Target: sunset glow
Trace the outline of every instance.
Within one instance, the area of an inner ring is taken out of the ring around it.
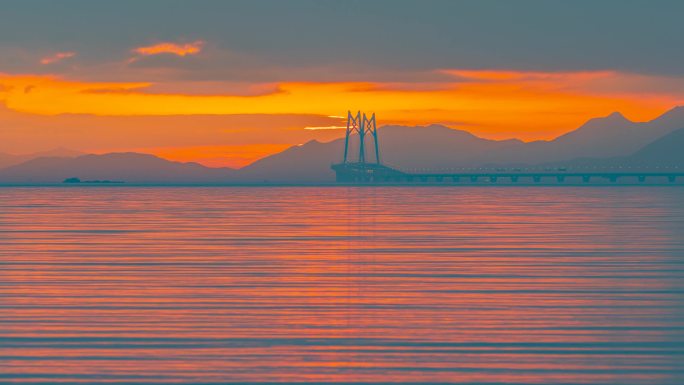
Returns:
[[[6,132],[5,145],[0,151],[25,153],[48,150],[56,145],[85,152],[145,151],[173,160],[199,162],[206,165],[241,167],[269,154],[312,139],[327,141],[343,136],[345,111],[362,109],[377,113],[379,125],[421,125],[440,124],[490,139],[550,140],[577,128],[590,119],[608,115],[617,111],[633,121],[647,121],[684,102],[684,80],[677,76],[638,73],[616,70],[547,71],[480,68],[436,67],[425,70],[402,70],[387,78],[380,71],[348,76],[343,66],[327,68],[286,68],[277,63],[267,63],[247,54],[226,50],[203,39],[180,39],[130,47],[98,66],[79,62],[83,56],[73,51],[61,51],[41,57],[39,71],[0,72],[0,122],[13,129]],[[53,65],[68,60],[70,64],[68,71]],[[297,117],[276,122],[275,116]],[[238,124],[248,115],[249,123],[245,127]],[[320,71],[327,74],[322,80],[313,74]],[[66,121],[78,119],[76,126]]]
[[[684,385],[684,327],[684,52],[682,48],[684,1],[396,0],[115,0],[3,0],[0,39],[0,382],[16,384],[461,384]]]
[[[204,42],[200,40],[191,43],[179,44],[175,43],[165,42],[152,45],[139,47],[134,49],[133,52],[142,55],[154,55],[166,53],[181,56],[198,54],[202,49]]]
[[[372,106],[382,124],[421,125],[437,123],[469,131],[479,136],[494,139],[516,138],[527,140],[550,139],[576,128],[589,119],[619,111],[634,122],[652,119],[683,100],[682,95],[669,92],[643,93],[644,84],[656,87],[667,80],[659,77],[646,77],[612,71],[571,73],[550,73],[507,71],[435,70],[451,77],[440,83],[408,88],[402,83],[370,82],[284,82],[276,85],[275,91],[254,95],[211,93],[207,94],[185,93],[182,87],[167,86],[164,93],[149,90],[157,83],[149,82],[97,82],[73,80],[54,75],[0,75],[0,100],[8,109],[31,116],[90,115],[102,122],[117,116],[146,116],[150,117],[179,116],[213,116],[295,114],[325,118],[361,106]],[[235,134],[236,142],[230,148],[240,153],[239,159],[227,161],[231,156],[201,156],[196,146],[167,148],[161,152],[154,152],[175,160],[196,161],[213,165],[243,165],[269,153],[272,149],[302,142],[301,135],[293,136],[291,132],[340,131],[344,126],[340,124],[303,124],[301,126],[273,132],[272,139],[279,143],[276,148],[267,143],[250,143],[248,148],[240,149],[240,138],[250,134],[244,132]],[[216,143],[207,138],[207,143],[197,143],[215,150]],[[145,136],[146,127],[138,127],[139,135]],[[267,89],[269,85],[255,84],[254,88]],[[151,141],[146,147],[158,147]]]

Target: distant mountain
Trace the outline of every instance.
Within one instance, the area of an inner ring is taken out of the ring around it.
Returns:
[[[0,153],[0,169],[6,168],[15,165],[34,159],[42,157],[75,157],[85,155],[82,152],[59,147],[51,150],[29,154],[13,155],[15,154]]]
[[[614,165],[642,163],[656,165],[669,162],[684,165],[679,157],[684,125],[684,108],[678,107],[650,122],[641,123],[631,122],[619,113],[591,120],[579,128],[552,141],[541,141],[526,143],[516,140],[497,141],[480,138],[464,131],[439,125],[417,127],[385,126],[378,129],[381,159],[384,164],[408,171],[419,169],[433,170],[483,166],[559,165],[584,167],[597,164]],[[150,183],[325,182],[334,180],[331,164],[341,162],[344,145],[344,138],[325,143],[311,141],[261,159],[239,170],[224,168],[210,168],[194,163],[171,162],[151,155],[132,153],[117,153],[102,155],[84,155],[73,158],[63,157],[74,154],[67,150],[59,149],[45,155],[61,155],[35,158],[0,170],[0,183],[56,183],[68,178],[79,178],[83,180],[121,180],[131,183]],[[350,159],[355,159],[358,153],[357,138],[352,138],[349,150]],[[3,161],[17,161],[13,157],[0,155],[0,169]],[[367,160],[374,161],[372,148],[367,149]]]
[[[85,155],[74,158],[56,157],[44,157],[30,160],[21,164],[0,170],[0,183],[59,183],[68,178],[79,178],[83,180],[107,180],[122,181],[130,183],[223,183],[230,182],[235,174],[235,170],[228,168],[210,168],[194,163],[171,162],[152,155],[135,153],[113,153],[102,155]]]
[[[519,151],[524,148],[524,143],[518,140],[509,140],[497,141],[480,138],[466,131],[454,129],[439,125],[432,125],[424,127],[385,126],[379,131],[381,156],[388,164],[404,168],[450,168],[456,166],[475,166],[487,161],[500,152]]]
[[[0,169],[8,167],[17,164],[21,163],[26,160],[20,159],[15,155],[4,153],[0,153]]]
[[[501,160],[511,162],[535,163],[560,161],[583,157],[602,158],[625,156],[633,153],[645,145],[679,128],[684,127],[684,107],[676,107],[656,119],[649,122],[639,123],[630,121],[617,112],[606,117],[592,119],[579,128],[559,137],[552,141],[541,141],[528,143],[524,152],[515,154],[506,154]]]
[[[634,153],[627,156],[614,157],[608,158],[595,158],[585,157],[564,161],[543,163],[538,165],[544,167],[562,167],[570,169],[597,168],[611,168],[618,167],[637,169],[653,169],[657,167],[667,168],[676,167],[684,168],[684,152],[680,150],[684,144],[684,127],[663,136],[644,146]]]
[[[522,148],[525,144],[519,140],[496,141],[479,138],[465,131],[458,130],[439,125],[420,127],[385,126],[378,129],[381,160],[385,164],[404,169],[423,168],[448,168],[456,166],[471,166],[481,163],[502,149]],[[251,181],[261,181],[266,180],[274,182],[287,181],[305,182],[310,181],[329,181],[334,179],[334,175],[330,168],[331,164],[341,162],[343,155],[344,139],[338,139],[324,144],[314,140],[259,160],[239,171],[239,177]],[[358,144],[352,140],[349,151],[350,160],[358,157]],[[374,161],[374,150],[367,148],[367,160]]]
[[[684,127],[668,134],[647,145],[632,155],[625,159],[630,164],[638,166],[678,166],[684,168]]]
[[[338,139],[331,142],[323,143],[313,140],[301,145],[291,147],[281,152],[261,159],[239,170],[238,177],[241,181],[250,182],[303,182],[332,181],[334,177],[330,165],[341,161],[344,145],[344,140]]]

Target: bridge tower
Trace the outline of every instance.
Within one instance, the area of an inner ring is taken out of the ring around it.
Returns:
[[[375,164],[380,165],[380,158],[378,140],[376,121],[375,113],[373,113],[369,119],[365,113],[357,111],[356,115],[352,115],[351,111],[348,111],[343,162],[343,164],[356,163],[363,165],[367,165],[366,156],[366,137],[368,133],[372,136],[374,144]],[[349,146],[350,138],[354,133],[358,134],[359,142],[358,156],[355,162],[349,159]]]
[[[379,150],[379,142],[376,122],[376,118],[374,112],[369,118],[366,114],[359,111],[354,115],[348,110],[346,133],[343,159],[342,163],[330,165],[336,174],[336,180],[339,182],[352,183],[361,183],[397,180],[405,175],[404,173],[382,165]],[[350,154],[350,140],[353,134],[358,134],[359,144],[358,157],[355,157]],[[369,134],[372,138],[373,142],[374,157],[369,162],[366,157],[366,144]]]

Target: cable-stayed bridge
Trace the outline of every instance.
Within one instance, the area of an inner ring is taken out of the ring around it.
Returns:
[[[684,169],[676,166],[660,167],[638,167],[630,166],[600,167],[579,167],[570,169],[562,167],[482,168],[459,168],[434,170],[426,169],[402,169],[381,163],[375,113],[369,117],[364,113],[358,112],[354,115],[348,112],[344,152],[342,162],[331,166],[335,172],[337,182],[370,184],[389,183],[442,183],[465,184],[501,183],[520,184],[565,184],[604,183],[610,184],[625,183],[676,183],[678,177],[684,177]],[[374,156],[368,161],[366,151],[369,138],[372,142],[371,148]],[[350,153],[351,143],[354,139],[357,143],[358,155],[354,156]]]

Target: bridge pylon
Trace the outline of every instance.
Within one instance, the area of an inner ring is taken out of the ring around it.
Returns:
[[[366,164],[366,139],[368,134],[371,134],[374,144],[374,155],[375,164],[380,164],[380,160],[378,139],[375,112],[369,117],[364,113],[357,111],[355,115],[348,111],[343,162],[344,164],[351,163]],[[349,158],[350,139],[353,134],[357,134],[359,139],[358,156],[355,161]]]
[[[381,164],[379,148],[379,142],[375,112],[369,116],[359,111],[354,114],[348,110],[344,150],[342,163],[332,165],[332,169],[336,172],[337,181],[342,182],[376,182],[382,180],[395,179],[404,174]],[[355,157],[350,154],[350,146],[351,138],[355,133],[358,137],[358,156]],[[368,136],[372,139],[372,150],[375,156],[369,161],[366,155],[366,147]]]

